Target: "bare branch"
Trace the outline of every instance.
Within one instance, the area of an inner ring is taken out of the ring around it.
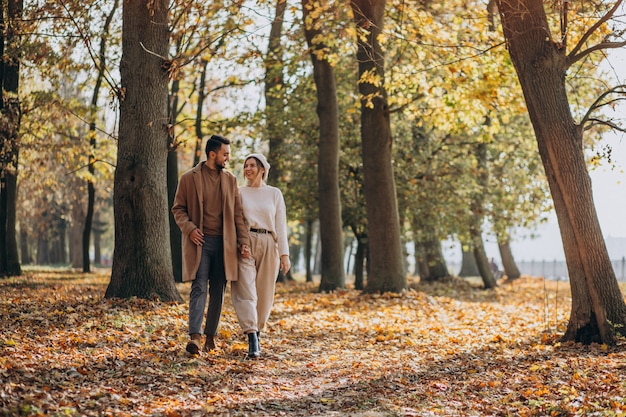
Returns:
[[[588,54],[597,50],[609,47],[613,43],[602,43],[587,49],[582,52],[579,52],[597,29],[602,25],[611,19],[624,0],[617,0],[612,8],[584,33],[577,45],[572,50],[568,55],[569,64],[572,64]],[[603,48],[600,45],[607,45]],[[618,47],[617,45],[612,47]]]
[[[590,118],[589,120],[588,118],[589,125],[583,129],[585,130],[589,130],[593,127],[599,125],[603,125],[607,126],[612,129],[615,130],[626,133],[626,128],[622,127],[611,121],[594,118]]]
[[[606,91],[598,97],[590,107],[582,119],[579,125],[583,127],[585,131],[588,129],[583,126],[593,121],[597,124],[601,122],[614,128],[621,131],[623,129],[617,126],[612,123],[607,121],[603,122],[596,118],[592,118],[591,115],[592,113],[605,106],[616,103],[623,100],[626,101],[626,85],[618,85]],[[605,98],[612,94],[617,94],[623,96],[611,100],[607,102],[604,102]]]
[[[596,51],[608,49],[615,49],[620,48],[626,46],[626,40],[621,42],[603,42],[586,49],[575,55],[568,55],[568,66],[570,66],[576,62],[580,60],[586,56]]]

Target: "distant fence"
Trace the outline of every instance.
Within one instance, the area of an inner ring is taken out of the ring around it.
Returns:
[[[539,276],[554,280],[568,280],[568,272],[566,262],[563,260],[532,260],[528,261],[515,261],[522,275]],[[626,257],[623,257],[619,260],[612,260],[612,265],[618,281],[626,281]],[[449,270],[458,275],[461,264],[453,262],[448,264]]]
[[[523,275],[542,276],[549,279],[562,280],[568,280],[568,271],[565,261],[554,260],[550,261],[543,260],[539,261],[535,260],[525,261],[517,262],[518,267]],[[618,281],[626,281],[626,258],[623,257],[619,260],[612,260],[611,262]]]

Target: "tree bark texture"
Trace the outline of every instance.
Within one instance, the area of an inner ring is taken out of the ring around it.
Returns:
[[[357,57],[360,77],[369,74],[376,74],[380,81],[375,84],[364,81],[359,81],[359,91],[361,98],[361,133],[364,176],[364,187],[368,225],[369,259],[366,292],[399,292],[406,288],[407,284],[404,270],[397,198],[392,163],[392,141],[389,110],[386,91],[384,87],[384,54],[378,39],[383,27],[383,18],[386,0],[352,0],[351,4],[357,29],[366,37],[358,37]]]
[[[303,17],[305,29],[305,37],[310,50],[317,93],[317,112],[319,120],[318,175],[318,196],[321,246],[321,274],[319,290],[323,292],[333,291],[338,288],[345,288],[345,276],[343,260],[343,247],[342,222],[339,183],[339,124],[337,94],[336,84],[334,71],[330,63],[325,59],[320,57],[316,52],[324,50],[325,44],[313,41],[323,36],[318,20],[310,17],[310,11],[313,2],[309,0],[302,0]]]
[[[0,98],[0,276],[14,276],[21,275],[21,268],[17,243],[16,219],[17,201],[17,182],[20,140],[19,133],[21,118],[21,107],[19,97],[19,78],[20,64],[19,23],[22,17],[23,5],[23,0],[10,0],[2,5],[0,27],[3,36],[1,43],[0,85],[1,89]]]
[[[123,1],[122,58],[120,66],[121,82],[120,122],[117,164],[114,179],[115,244],[111,280],[106,292],[105,297],[129,298],[134,296],[147,299],[158,298],[164,301],[183,301],[174,285],[169,240],[166,165],[168,149],[167,117],[168,93],[167,61],[163,58],[167,55],[169,35],[168,28],[168,2],[164,0],[150,1]]]
[[[543,2],[539,0],[499,0],[498,5],[508,49],[520,81],[554,202],[567,262],[572,294],[572,310],[564,339],[586,343],[597,342],[611,344],[615,343],[615,331],[624,332],[626,309],[604,241],[594,205],[590,178],[588,174],[583,152],[583,128],[575,122],[572,116],[565,86],[566,72],[570,66],[562,44],[551,39]]]

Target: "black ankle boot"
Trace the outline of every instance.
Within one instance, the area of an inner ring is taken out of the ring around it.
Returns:
[[[261,352],[260,337],[260,331],[258,331],[256,332],[257,338],[257,344],[259,353]]]
[[[258,341],[257,335],[254,331],[253,333],[248,333],[248,341],[249,347],[248,354],[248,358],[259,358],[260,356],[259,342]]]

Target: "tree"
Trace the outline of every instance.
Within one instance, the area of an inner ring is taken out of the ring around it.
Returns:
[[[325,11],[319,10],[321,6],[308,0],[302,0],[302,5],[305,33],[313,66],[313,72],[317,93],[317,112],[319,119],[319,144],[317,169],[318,177],[318,195],[321,249],[321,268],[320,291],[332,291],[336,289],[345,287],[345,279],[343,263],[343,247],[341,209],[339,185],[339,120],[336,82],[333,67],[328,57],[329,51],[324,39],[324,34],[321,29],[321,18]]]
[[[19,94],[19,77],[20,63],[19,32],[18,25],[21,20],[23,5],[23,0],[10,0],[1,3],[0,18],[0,30],[2,37],[0,41],[1,54],[0,71],[0,217],[0,276],[15,276],[21,274],[17,243],[16,226],[17,176],[19,153],[19,136],[21,113]]]
[[[169,38],[168,23],[168,2],[164,0],[150,1],[123,2],[122,57],[120,64],[121,87],[119,91],[120,115],[118,154],[114,182],[115,242],[111,280],[104,297],[110,298],[115,297],[126,298],[135,296],[150,299],[155,297],[165,301],[183,301],[174,284],[169,242],[166,165],[168,149],[167,115],[168,93],[168,66],[172,63],[166,59]]]
[[[617,0],[613,5],[595,4],[580,4],[587,10],[578,10],[580,14],[609,7],[579,39],[568,53],[570,2],[560,3],[560,34],[554,38],[543,0],[498,0],[497,3],[505,39],[521,85],[554,202],[567,262],[572,292],[572,307],[568,327],[562,339],[587,343],[596,342],[614,345],[616,332],[626,333],[626,307],[613,270],[602,235],[595,208],[583,150],[583,132],[590,119],[586,115],[578,124],[573,118],[566,87],[567,71],[574,65],[599,50],[624,46],[624,41],[609,42],[606,33],[600,33],[622,2]],[[595,103],[591,110],[597,110],[599,103]]]
[[[267,53],[264,58],[265,74],[264,92],[265,102],[265,113],[266,133],[269,144],[269,158],[272,163],[272,175],[277,181],[276,185],[280,187],[285,182],[283,166],[284,148],[285,92],[285,84],[283,71],[284,63],[282,42],[281,37],[285,13],[287,6],[287,0],[276,0],[275,12],[270,31]]]
[[[90,143],[91,152],[89,156],[88,170],[90,175],[88,181],[88,201],[82,238],[82,260],[83,272],[90,272],[90,239],[92,232],[92,228],[95,206],[95,198],[96,194],[95,185],[95,151],[97,147],[96,122],[96,118],[98,102],[100,91],[107,70],[106,65],[106,58],[107,40],[110,35],[110,26],[118,6],[118,0],[115,0],[105,20],[100,39],[100,45],[98,53],[98,59],[96,64],[97,74],[95,86],[93,91],[90,109],[89,134],[88,135]]]
[[[359,67],[359,90],[361,97],[361,131],[364,178],[364,187],[368,225],[369,259],[368,279],[365,292],[399,292],[406,288],[407,283],[404,270],[398,208],[392,163],[392,140],[389,110],[386,91],[384,87],[384,54],[379,39],[383,26],[383,18],[386,0],[351,0],[351,6],[358,31],[357,36],[357,59]]]

